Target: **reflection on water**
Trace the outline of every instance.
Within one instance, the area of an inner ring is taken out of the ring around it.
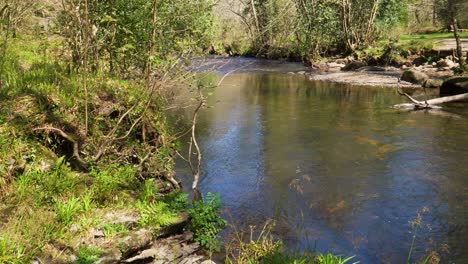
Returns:
[[[468,203],[468,135],[466,106],[453,105],[450,115],[435,115],[424,112],[400,112],[388,107],[402,102],[393,89],[359,87],[311,82],[302,76],[273,73],[242,73],[228,76],[209,99],[213,108],[204,110],[200,117],[199,132],[204,158],[201,192],[220,192],[225,205],[225,217],[240,226],[259,225],[267,218],[277,219],[275,232],[290,248],[328,250],[338,254],[353,255],[363,263],[405,263],[412,237],[409,221],[415,218],[418,210],[427,207],[430,211],[424,214],[423,224],[416,241],[415,262],[430,249],[438,251],[444,262],[468,263]],[[188,171],[181,164],[178,176],[188,176]]]

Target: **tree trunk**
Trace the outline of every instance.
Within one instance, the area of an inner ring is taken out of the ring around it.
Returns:
[[[463,60],[463,56],[461,43],[460,38],[458,32],[457,20],[454,17],[453,22],[454,36],[456,41],[456,45],[458,61],[461,69],[464,70],[465,70],[465,61]]]
[[[374,22],[377,14],[378,8],[378,0],[374,0],[372,11],[368,21],[368,25],[365,38],[365,41],[367,44],[371,42],[371,37],[373,33],[374,26]]]

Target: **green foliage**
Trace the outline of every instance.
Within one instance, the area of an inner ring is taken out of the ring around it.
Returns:
[[[83,211],[83,207],[79,198],[73,197],[72,197],[66,201],[61,201],[57,199],[56,202],[55,209],[57,216],[58,221],[66,225],[67,226],[71,224],[77,214]]]
[[[136,203],[136,207],[139,211],[140,215],[139,225],[149,227],[155,229],[175,223],[179,220],[176,213],[170,210],[169,205],[161,201],[154,202],[148,203],[139,201]]]
[[[380,35],[387,35],[398,26],[402,26],[408,22],[408,3],[411,1],[407,0],[402,1],[400,0],[382,0],[378,10],[377,19],[377,29]]]
[[[72,173],[69,167],[65,162],[64,156],[57,160],[55,165],[51,171],[46,171],[36,168],[19,176],[15,184],[16,191],[15,196],[21,199],[33,198],[37,204],[55,204],[54,198],[68,193],[78,186],[77,185],[83,182],[76,174]]]
[[[22,257],[23,259],[25,253],[23,248],[22,245],[17,245],[12,241],[7,238],[0,233],[0,263],[9,264],[18,264],[22,263]]]
[[[114,237],[118,234],[120,234],[128,232],[128,231],[124,224],[118,223],[114,224],[104,224],[100,225],[101,230],[102,229],[105,236],[105,237],[109,238]]]
[[[157,1],[156,12],[156,17],[153,16],[153,1],[141,0],[128,1],[124,0],[104,1],[92,0],[88,1],[88,14],[90,25],[96,25],[98,30],[91,40],[96,47],[92,50],[86,52],[78,40],[87,32],[80,29],[86,25],[84,7],[82,1],[74,0],[65,0],[65,7],[59,18],[59,29],[63,36],[69,40],[68,44],[73,53],[73,62],[76,68],[80,67],[79,63],[85,52],[91,53],[89,57],[93,59],[92,64],[95,68],[101,59],[106,61],[110,72],[120,71],[118,72],[129,74],[133,68],[143,70],[149,61],[154,68],[159,69],[169,61],[174,55],[188,52],[192,49],[208,48],[213,36],[213,23],[212,6],[216,3],[212,0],[193,1],[187,0],[173,1],[169,0]],[[155,53],[150,56],[149,46],[153,46]],[[78,12],[74,11],[76,7],[81,7]]]
[[[319,264],[343,264],[348,263],[355,257],[353,256],[345,258],[344,258],[340,256],[334,255],[330,253],[328,253],[324,254],[326,255],[322,254],[317,255],[316,259],[316,263]],[[358,262],[353,262],[353,264],[360,263]]]
[[[243,236],[245,236],[244,232],[235,231],[235,239],[229,242],[226,247],[226,263],[230,264],[234,263],[241,264],[317,264],[345,264],[352,260],[354,256],[346,258],[330,253],[324,254],[316,254],[313,252],[308,251],[300,253],[290,253],[286,251],[281,240],[278,240],[274,238],[271,232],[275,222],[267,221],[260,232],[256,232],[255,228],[250,228],[250,232],[247,239]]]
[[[121,194],[121,191],[128,189],[132,189],[138,182],[136,178],[136,173],[134,169],[130,165],[125,166],[114,164],[101,169],[92,168],[89,174],[93,179],[92,191],[95,197],[98,201],[102,203],[108,201],[118,200],[118,194]]]
[[[190,225],[190,228],[194,234],[194,238],[201,246],[205,247],[210,250],[215,250],[219,249],[219,245],[217,239],[218,234],[227,224],[225,220],[220,217],[219,210],[221,203],[220,194],[207,193],[205,199],[198,201],[194,201],[192,208],[188,210],[192,218]]]
[[[103,251],[97,248],[89,247],[80,247],[77,252],[77,258],[74,264],[91,264],[97,261],[101,255]]]
[[[175,191],[165,196],[165,202],[169,204],[169,205],[172,210],[177,212],[182,211],[187,209],[188,205],[187,198],[188,200],[188,194],[183,192],[177,191]]]

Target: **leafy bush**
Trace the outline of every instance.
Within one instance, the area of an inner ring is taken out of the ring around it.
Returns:
[[[219,210],[221,203],[220,194],[214,194],[209,192],[203,200],[193,202],[193,207],[188,210],[191,216],[192,216],[192,220],[190,224],[190,228],[194,234],[195,241],[199,243],[201,246],[205,247],[210,250],[215,250],[219,249],[219,244],[216,238],[217,238],[219,232],[226,227],[227,222],[220,217]]]

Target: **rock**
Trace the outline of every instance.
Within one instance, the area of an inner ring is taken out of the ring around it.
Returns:
[[[366,72],[364,71],[371,72],[382,72],[387,70],[383,67],[375,66],[364,66],[366,67],[362,67],[357,70],[360,72]]]
[[[408,70],[404,72],[401,77],[401,80],[409,82],[414,84],[418,84],[422,85],[428,78],[429,80],[429,76],[422,72],[421,72],[414,70]]]
[[[362,61],[352,61],[342,68],[342,71],[349,71],[356,70],[363,67],[367,66],[367,63]]]
[[[448,59],[442,59],[437,62],[437,67],[442,68],[446,67],[451,68],[455,67],[455,63],[452,61]]]
[[[134,232],[132,232],[124,236],[119,237],[115,238],[115,244],[118,249],[122,252],[123,257],[127,257],[140,250],[149,246],[152,242],[153,237],[152,233],[148,230],[144,229],[141,229]]]
[[[313,64],[312,67],[320,71],[327,71],[329,68],[328,64],[323,62],[321,62],[317,64]]]
[[[200,263],[201,264],[216,264],[214,261],[210,260],[206,260]]]
[[[346,65],[349,61],[347,61],[349,60],[345,58],[343,59],[337,59],[336,58],[335,63],[340,64]]]
[[[103,218],[103,222],[111,224],[121,224],[128,228],[132,229],[131,228],[136,226],[138,221],[140,220],[140,218],[137,213],[130,210],[120,210],[112,212],[106,214]]]
[[[119,263],[122,257],[122,255],[120,251],[118,249],[114,248],[114,249],[108,251],[103,254],[100,259],[99,259],[93,264],[110,264]]]
[[[427,60],[424,56],[420,56],[416,58],[411,62],[415,65],[418,66],[420,66],[427,62]]]
[[[157,249],[151,248],[149,249],[143,250],[141,253],[136,256],[130,258],[123,261],[125,263],[132,263],[138,261],[149,259],[154,259],[158,254],[159,253]]]
[[[167,237],[171,235],[178,234],[182,233],[182,232],[188,224],[191,218],[189,214],[185,212],[184,212],[178,215],[178,221],[172,224],[161,229],[158,233],[158,238]]]
[[[96,238],[100,238],[105,237],[105,236],[104,232],[100,229],[96,229],[98,230],[93,230],[93,237]]]
[[[443,81],[439,79],[428,79],[424,82],[423,87],[428,88],[438,88],[442,85]]]
[[[448,95],[455,95],[464,93],[468,93],[468,76],[460,76],[456,77],[453,77],[448,79],[444,81],[440,89],[440,94],[441,96]]]
[[[156,264],[171,263],[198,263],[206,259],[202,256],[194,254],[200,250],[200,245],[192,243],[187,243],[193,239],[193,233],[188,232],[181,235],[173,236],[165,239],[157,240],[151,248],[155,250],[157,258],[152,262]]]

